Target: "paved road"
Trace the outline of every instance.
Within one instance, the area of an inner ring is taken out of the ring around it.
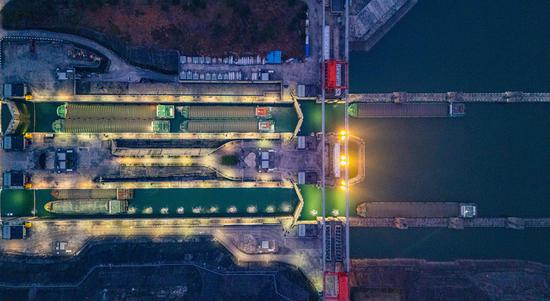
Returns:
[[[55,254],[54,246],[56,242],[63,241],[68,242],[67,249],[71,250],[70,254],[77,255],[91,239],[99,239],[103,237],[121,237],[130,239],[136,237],[150,237],[161,242],[164,238],[175,237],[182,237],[198,235],[211,235],[234,255],[236,259],[242,262],[281,262],[300,267],[317,288],[321,288],[322,278],[320,266],[320,240],[316,238],[299,238],[297,232],[297,226],[287,233],[281,224],[265,225],[256,224],[248,225],[204,226],[191,225],[184,220],[170,219],[129,219],[121,220],[111,219],[109,220],[32,220],[32,234],[30,238],[25,240],[16,240],[0,241],[0,251],[15,254],[23,254],[31,256],[50,256]],[[257,246],[263,241],[272,241],[277,247],[277,253],[267,253]],[[246,248],[246,252],[241,248]]]

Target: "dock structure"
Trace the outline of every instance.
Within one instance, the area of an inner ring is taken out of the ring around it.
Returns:
[[[282,103],[292,103],[292,99],[280,81],[253,81],[231,82],[195,82],[182,84],[173,82],[154,83],[110,82],[99,81],[93,82],[85,82],[75,81],[62,89],[52,90],[51,87],[40,84],[29,84],[32,101],[39,102],[61,101],[66,102],[93,102],[106,103],[110,102],[131,104],[140,103],[193,103],[236,104],[241,103],[245,104]]]
[[[370,1],[360,0],[358,1],[353,1],[351,15],[349,19],[350,27],[350,39],[351,47],[357,50],[364,51],[369,51],[379,41],[417,4],[418,0],[374,0]]]
[[[469,93],[457,92],[435,93],[418,93],[396,92],[390,93],[376,93],[354,94],[349,94],[350,102],[359,103],[423,103],[446,102],[486,103],[537,103],[550,102],[550,93],[507,92],[499,93]]]
[[[491,217],[483,218],[399,218],[351,217],[349,222],[351,227],[380,228],[395,228],[399,229],[418,228],[449,228],[453,229],[476,228],[504,228],[520,230],[527,228],[546,228],[550,227],[550,218],[522,218],[514,217],[492,218]]]

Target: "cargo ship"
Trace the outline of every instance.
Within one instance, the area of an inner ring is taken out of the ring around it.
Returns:
[[[156,117],[164,117],[166,111],[170,113],[170,107],[172,107],[172,116],[173,114],[173,106],[143,104],[139,105],[113,104],[84,104],[68,103],[59,106],[56,111],[58,116],[61,118],[70,119],[146,119],[153,119]],[[162,116],[157,116],[160,112]]]
[[[440,103],[355,103],[350,105],[348,109],[349,116],[356,118],[426,118],[449,117],[462,117],[465,113],[465,105],[462,103],[446,103],[442,102]]]
[[[116,199],[133,199],[133,190],[129,189],[55,189],[57,190],[52,190],[50,194],[54,197],[59,200],[74,199]]]
[[[61,119],[55,120],[52,124],[52,128],[54,132],[80,133],[106,133],[114,132],[119,133],[123,132],[142,133],[165,133],[170,132],[170,123],[169,119],[175,119],[175,105],[152,105],[148,104],[138,105],[90,104],[77,104],[67,103],[57,107],[56,113]]]
[[[68,133],[149,133],[153,132],[158,133],[165,133],[170,132],[170,120],[151,120],[153,121],[139,119],[135,120],[121,119],[117,120],[81,119],[58,119],[52,123],[52,130],[57,133],[63,132]]]
[[[195,120],[196,119],[251,119],[256,118],[267,119],[271,118],[271,107],[236,106],[185,106],[183,107],[178,107],[183,118]]]
[[[476,205],[471,203],[441,202],[363,202],[356,207],[357,215],[364,217],[388,218],[391,217],[414,218],[427,218],[442,217],[446,218],[455,217],[471,218],[476,216]]]
[[[258,121],[253,119],[251,120],[225,119],[227,120],[187,120],[181,123],[180,127],[180,131],[185,132],[190,132],[194,133],[196,132],[213,133],[236,132],[275,132],[275,125],[272,120]]]
[[[93,199],[73,199],[71,200],[59,200],[47,202],[44,206],[45,210],[51,213],[66,215],[112,215],[126,213],[128,209],[128,201],[126,200]]]

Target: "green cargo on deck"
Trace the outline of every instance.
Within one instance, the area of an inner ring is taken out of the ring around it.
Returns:
[[[170,131],[170,121],[166,120],[154,120],[156,121],[152,121],[152,126],[153,132],[158,133],[169,133]]]
[[[171,119],[175,118],[175,106],[173,105],[157,105],[156,112],[156,117],[162,119]]]
[[[127,213],[128,201],[124,200],[93,199],[82,199],[78,200],[74,199],[72,200],[60,200],[48,202],[44,206],[45,210],[52,213],[63,215],[95,215],[110,214],[108,215],[116,214]]]

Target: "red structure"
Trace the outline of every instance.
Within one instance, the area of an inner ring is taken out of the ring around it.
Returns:
[[[349,301],[349,295],[348,274],[344,272],[325,272],[324,277],[324,300],[329,301]]]
[[[347,89],[348,85],[347,67],[348,63],[345,61],[331,59],[326,61],[325,62],[325,82],[324,80],[326,90]]]

